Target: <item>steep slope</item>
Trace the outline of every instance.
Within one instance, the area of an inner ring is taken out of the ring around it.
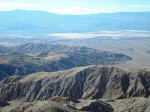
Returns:
[[[116,68],[112,67],[80,67],[82,68],[77,68],[69,70],[50,73],[45,73],[45,72],[33,74],[28,76],[22,77],[11,77],[4,80],[0,82],[0,100],[5,101],[14,100],[20,98],[24,98],[28,101],[39,100],[43,100],[48,99],[54,96],[59,96],[68,97],[72,99],[96,99],[100,98],[113,99],[119,99],[131,97],[136,97],[140,96],[147,97],[150,95],[149,87],[150,73],[149,71],[129,72]]]

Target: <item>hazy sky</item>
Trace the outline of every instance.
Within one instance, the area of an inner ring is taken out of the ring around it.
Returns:
[[[67,14],[87,14],[91,13],[110,12],[115,12],[132,11],[150,11],[150,0],[0,0],[0,10],[12,10],[17,9],[36,10],[42,10],[56,13]]]

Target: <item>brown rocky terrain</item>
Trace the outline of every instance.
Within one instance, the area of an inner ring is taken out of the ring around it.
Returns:
[[[149,112],[150,108],[150,100],[149,98],[139,97],[129,98],[125,99],[111,100],[102,99],[94,100],[83,100],[73,101],[68,98],[62,97],[55,97],[48,100],[40,101],[27,102],[22,100],[17,100],[11,101],[10,100],[9,105],[3,106],[0,107],[0,112]]]
[[[150,112],[150,100],[149,98],[137,97],[135,98],[130,98],[126,99],[116,100],[113,102],[109,102],[109,104],[111,104],[114,109],[114,112]]]
[[[119,68],[111,67],[89,66],[85,67],[80,67],[62,71],[54,72],[41,72],[33,74],[26,76],[13,76],[5,79],[0,82],[0,96],[1,108],[2,112],[113,112],[111,111],[118,112],[149,112],[150,108],[150,102],[149,98],[150,92],[150,71],[148,70],[126,71]]]
[[[103,51],[95,49],[84,47],[79,47],[67,46],[59,44],[44,43],[42,42],[36,43],[32,42],[30,43],[22,44],[17,46],[11,47],[1,47],[0,45],[0,80],[1,80],[9,76],[16,75],[22,76],[23,75],[28,75],[33,73],[42,72],[55,72],[57,71],[70,69],[75,67],[84,66],[94,65],[98,64],[103,65],[114,65],[122,63],[125,63],[132,60],[132,57],[130,57],[124,54],[120,53],[114,53],[107,51]]]
[[[96,100],[98,101],[86,101],[86,103],[81,101],[82,102],[74,102],[70,100],[68,101],[66,101],[66,99],[62,97],[58,97],[57,99],[61,100],[61,102],[57,101],[49,100],[41,101],[27,102],[16,100],[9,103],[11,104],[2,108],[1,106],[0,108],[0,112],[113,112],[113,110],[114,110],[110,104],[105,103],[102,101]]]
[[[145,70],[141,70],[136,72],[128,72],[118,68],[110,67],[94,67],[90,66],[92,67],[81,67],[63,71],[53,72],[43,72],[37,73],[22,77],[16,76],[11,77],[4,80],[0,82],[0,99],[3,100],[7,101],[14,100],[20,98],[24,98],[28,101],[41,100],[45,100],[50,98],[54,96],[57,96],[68,97],[72,99],[96,99],[100,98],[113,99],[120,99],[125,98],[142,96],[143,97],[148,97],[150,94],[150,72]]]

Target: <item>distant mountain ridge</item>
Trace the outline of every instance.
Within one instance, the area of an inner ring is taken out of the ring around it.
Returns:
[[[100,30],[121,30],[125,29],[132,30],[132,29],[137,30],[150,30],[150,21],[149,23],[150,16],[150,12],[130,12],[110,13],[91,14],[87,15],[62,15],[51,13],[39,11],[31,11],[19,10],[15,10],[13,11],[1,11],[0,14],[0,24],[1,24],[0,28],[0,32],[14,31],[19,32],[27,32],[50,33],[69,32],[90,32]]]
[[[107,65],[113,65],[121,63],[124,63],[129,61],[132,60],[132,57],[126,55],[121,53],[114,53],[106,51],[102,51],[90,48],[84,47],[72,47],[58,44],[40,43],[34,43],[30,42],[32,43],[28,43],[20,45],[16,47],[7,48],[3,47],[0,50],[0,75],[0,80],[10,75],[25,75],[37,72],[45,71],[46,72],[53,72],[55,71],[68,69],[79,66],[96,65],[94,64]],[[5,49],[6,51],[2,50]]]

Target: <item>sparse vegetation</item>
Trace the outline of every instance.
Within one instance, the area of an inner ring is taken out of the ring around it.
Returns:
[[[0,79],[3,79],[6,75],[6,77],[10,75],[25,75],[33,73],[45,71],[46,72],[53,72],[55,71],[68,69],[79,66],[96,65],[94,64],[107,65],[112,65],[120,63],[123,63],[127,61],[130,61],[132,58],[123,54],[119,54],[110,52],[102,51],[85,47],[72,47],[60,45],[59,44],[55,45],[50,45],[47,43],[27,43],[29,44],[24,44],[17,47],[11,48],[11,52],[3,53],[0,57],[0,61],[1,65],[0,70],[2,74]],[[51,56],[54,58],[46,58],[49,57]]]

